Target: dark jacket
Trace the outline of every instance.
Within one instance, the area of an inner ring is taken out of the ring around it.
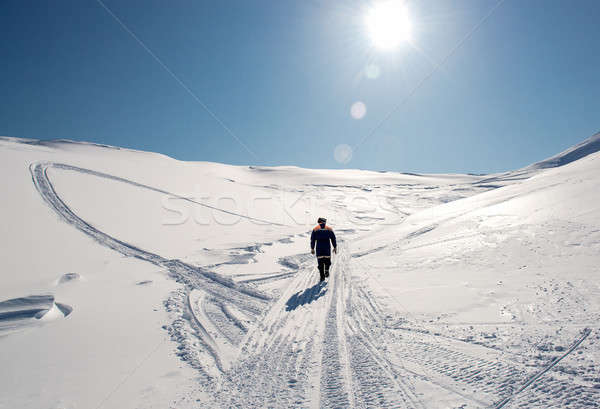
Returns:
[[[324,225],[318,225],[312,230],[311,237],[311,249],[314,249],[316,243],[316,257],[328,257],[331,255],[330,240],[333,245],[335,249],[337,247],[335,235],[331,227],[327,226],[323,224]]]

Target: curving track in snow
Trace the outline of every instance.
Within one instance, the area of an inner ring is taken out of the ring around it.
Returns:
[[[37,162],[30,165],[30,170],[35,187],[46,203],[66,222],[103,245],[128,257],[134,257],[152,263],[167,271],[172,278],[186,286],[183,293],[176,294],[165,303],[168,310],[175,312],[178,316],[169,328],[170,336],[180,344],[179,351],[180,357],[203,372],[210,373],[210,366],[203,361],[203,355],[207,354],[221,370],[224,366],[222,355],[212,334],[208,332],[203,322],[198,320],[189,301],[189,295],[193,290],[201,291],[218,302],[235,306],[253,321],[262,314],[271,297],[253,287],[237,283],[228,278],[202,268],[185,263],[180,260],[167,259],[106,234],[76,215],[58,195],[49,178],[47,170],[53,168],[87,174],[166,194],[171,193],[119,177],[87,169],[64,164],[48,162]],[[203,347],[201,351],[189,341],[189,333],[195,333]],[[192,200],[181,197],[185,200]]]
[[[201,372],[198,388],[209,393],[211,401],[198,403],[207,407],[271,407],[426,408],[439,405],[422,391],[451,397],[453,403],[475,407],[491,407],[511,402],[520,407],[535,399],[551,404],[558,390],[564,398],[560,401],[563,407],[586,407],[591,403],[600,401],[600,391],[584,385],[573,386],[562,380],[550,379],[547,388],[539,386],[545,382],[533,368],[512,360],[500,351],[428,333],[417,327],[393,320],[357,278],[369,273],[352,269],[359,267],[342,241],[327,284],[318,284],[313,258],[299,255],[284,261],[281,273],[240,283],[200,267],[162,257],[104,233],[75,214],[56,192],[46,170],[51,168],[87,174],[166,194],[171,193],[116,176],[68,165],[41,161],[30,166],[33,183],[45,202],[66,222],[103,245],[128,257],[134,257],[161,267],[185,287],[165,301],[166,308],[173,313],[174,320],[168,328],[172,338],[177,342],[180,357]],[[257,285],[281,279],[289,280],[282,294],[275,298],[258,289]]]

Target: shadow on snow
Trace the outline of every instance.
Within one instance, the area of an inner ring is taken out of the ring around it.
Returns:
[[[313,286],[304,290],[303,292],[298,292],[292,295],[286,303],[286,311],[291,311],[296,309],[297,307],[312,303],[314,301],[325,295],[327,291],[326,282],[319,282]]]

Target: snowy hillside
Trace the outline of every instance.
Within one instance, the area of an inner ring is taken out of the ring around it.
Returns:
[[[600,131],[590,138],[571,148],[559,154],[545,160],[536,163],[530,166],[530,168],[537,169],[542,169],[562,166],[575,161],[599,151],[600,151]]]
[[[350,170],[312,170],[293,167],[242,167],[203,162],[182,162],[157,154],[83,143],[0,138],[3,196],[2,211],[0,313],[0,408],[383,407],[432,408],[510,407],[577,408],[600,407],[600,156],[599,133],[571,150],[523,169],[499,175],[422,175]],[[326,216],[338,236],[340,252],[334,257],[331,277],[320,285],[314,257],[309,254],[309,233],[318,216]]]

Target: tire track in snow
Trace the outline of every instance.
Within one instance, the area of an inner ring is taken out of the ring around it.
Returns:
[[[347,408],[352,407],[348,394],[350,381],[347,377],[348,369],[347,355],[344,348],[345,340],[344,328],[338,325],[338,315],[344,316],[343,311],[343,303],[340,299],[345,271],[345,252],[342,248],[335,263],[332,267],[329,282],[333,288],[325,323],[322,352],[320,387],[320,406],[331,408]]]
[[[311,302],[304,305],[300,304],[292,308],[286,302],[303,289],[319,288],[311,285],[316,281],[313,263],[303,262],[298,265],[299,271],[294,275],[280,297],[253,327],[249,329],[245,339],[241,344],[242,354],[231,370],[225,373],[214,399],[208,407],[305,407],[312,404],[311,377],[313,373],[315,349],[318,349],[318,320],[313,315],[325,301],[326,295],[318,298],[312,290],[307,293],[313,297]]]
[[[510,395],[494,406],[494,409],[499,409],[505,406],[512,399],[517,395],[523,391],[540,378],[547,372],[551,369],[559,362],[571,353],[590,335],[591,331],[590,329],[586,328],[580,338],[576,340],[570,348],[563,354],[561,356],[554,359],[546,366],[540,371],[528,379],[520,388]]]
[[[376,331],[371,338],[374,346],[380,345],[393,360],[384,359],[393,367],[401,366],[401,372],[407,372],[426,382],[433,384],[465,399],[472,404],[485,408],[498,397],[495,393],[506,393],[519,379],[523,379],[527,374],[523,368],[519,370],[512,367],[518,364],[504,359],[499,352],[481,346],[468,344],[438,336],[432,335],[425,331],[408,327],[404,324],[397,326],[392,326],[377,317],[386,317],[385,313],[371,294],[364,291],[362,295],[369,307],[367,320],[380,320],[379,325],[375,326]],[[488,354],[493,354],[495,361],[474,356],[469,352],[475,348],[483,350]],[[415,396],[411,393],[411,385],[406,385],[407,396]],[[469,385],[470,389],[464,388]],[[475,392],[473,387],[478,388]]]
[[[232,304],[244,312],[254,320],[265,310],[271,297],[261,291],[243,284],[239,284],[228,278],[201,268],[176,260],[167,259],[106,234],[75,214],[57,193],[48,176],[47,169],[53,168],[87,174],[166,194],[171,193],[116,176],[69,165],[49,162],[37,162],[31,164],[29,168],[34,186],[46,203],[66,222],[101,244],[127,257],[134,257],[156,265],[168,271],[169,275],[178,282],[184,284],[184,293],[175,295],[165,302],[168,311],[174,312],[179,315],[168,329],[172,339],[179,343],[179,357],[205,374],[207,365],[198,358],[198,353],[208,353],[219,369],[223,367],[214,338],[206,330],[196,314],[189,300],[189,293],[194,290],[203,291],[224,305]],[[197,346],[187,338],[193,333],[200,339],[203,350],[199,351]]]
[[[141,188],[163,194],[192,203],[196,205],[227,214],[236,216],[266,225],[285,226],[284,224],[274,222],[260,219],[223,209],[197,201],[191,198],[175,194],[162,189],[147,185],[117,176],[108,174],[101,172],[62,163],[48,162],[38,162],[31,165],[35,167],[41,166],[45,170],[50,167],[63,170],[87,174],[101,178],[107,179]]]
[[[101,244],[128,257],[135,257],[165,269],[177,281],[184,284],[184,288],[165,302],[166,308],[179,316],[169,327],[170,336],[179,343],[179,356],[203,374],[201,388],[215,394],[210,406],[300,406],[317,405],[326,407],[423,407],[410,380],[416,377],[449,390],[477,405],[499,401],[515,394],[531,374],[521,365],[505,359],[496,351],[495,359],[478,357],[475,350],[482,346],[462,345],[412,329],[388,327],[382,318],[386,315],[373,297],[352,281],[348,255],[342,250],[332,269],[332,277],[325,293],[314,291],[308,295],[310,301],[286,311],[286,301],[311,286],[317,279],[312,259],[299,262],[297,274],[290,274],[290,283],[281,297],[273,303],[271,297],[256,289],[178,260],[169,260],[108,235],[77,216],[57,194],[47,174],[50,167],[101,177],[166,194],[170,193],[118,177],[69,165],[41,162],[30,165],[33,183],[44,200],[61,218]],[[600,392],[580,385],[573,386],[562,380],[551,379],[535,384],[514,398],[514,404],[525,407],[540,397],[547,406],[560,397],[562,407],[578,407],[594,405]],[[240,359],[225,365],[214,337],[205,326],[204,320],[208,321],[228,343],[241,349]],[[202,291],[204,303],[195,306],[190,300],[191,291]],[[218,376],[208,368],[206,357],[212,359],[220,370]],[[235,313],[236,309],[251,319],[249,325],[241,322]],[[314,401],[314,387],[321,400]],[[200,341],[199,345],[190,338],[191,333]],[[286,278],[286,273],[270,279]]]
[[[535,368],[513,360],[500,351],[454,339],[435,335],[403,324],[394,328],[382,322],[382,326],[390,330],[381,331],[376,340],[384,338],[386,343],[397,347],[393,349],[387,348],[388,353],[392,353],[400,363],[404,363],[408,371],[428,382],[437,385],[479,407],[493,407],[510,401],[512,406],[525,408],[535,406],[568,408],[599,407],[600,389],[591,385],[586,385],[560,378],[560,372],[545,379],[539,378],[580,345],[589,334],[587,329],[566,353],[552,361],[549,365],[535,372]],[[386,316],[373,297],[365,294],[373,311],[367,319]]]
[[[283,405],[300,404],[307,401],[311,386],[306,378],[302,377],[301,368],[307,373],[315,349],[313,344],[297,342],[315,335],[314,326],[320,331],[322,343],[320,347],[321,365],[319,379],[321,406],[350,406],[355,403],[349,396],[350,372],[356,387],[356,395],[361,405],[365,407],[374,402],[379,406],[395,406],[388,401],[373,398],[381,395],[381,385],[388,385],[381,376],[373,348],[360,348],[361,343],[353,338],[347,339],[345,327],[339,317],[344,317],[343,288],[348,260],[338,257],[339,277],[331,277],[332,291],[327,296],[328,302],[326,312],[316,311],[301,323],[302,332],[297,339],[282,336],[289,328],[291,314],[283,315],[285,296],[277,303],[273,313],[267,316],[259,334],[254,333],[254,353],[236,365],[239,370],[226,372],[231,388],[238,388],[238,398],[230,402],[239,404],[252,402],[246,398],[247,391],[258,387],[254,402],[263,404],[268,396],[276,396],[270,402],[278,406]],[[191,291],[202,291],[217,303],[225,306],[230,303],[256,318],[265,310],[269,297],[253,288],[238,284],[222,276],[185,263],[179,260],[170,260],[122,241],[99,230],[76,215],[61,199],[52,185],[46,170],[51,167],[88,174],[167,194],[167,192],[118,177],[68,165],[48,163],[35,163],[30,166],[33,182],[40,195],[61,218],[101,244],[126,256],[144,260],[167,270],[172,277],[185,285],[184,291],[167,301],[167,308],[181,315],[169,328],[171,335],[180,345],[179,355],[193,366],[201,370],[209,370],[202,358],[205,354],[211,357],[221,372],[225,372],[216,341],[202,323],[202,318],[194,307],[206,310],[202,305],[194,306],[190,300]],[[293,281],[287,293],[307,288],[316,277],[313,266]],[[201,341],[201,351],[188,339],[191,330]],[[257,369],[268,380],[256,386],[255,379]],[[217,329],[225,323],[213,316],[212,322]],[[248,350],[248,342],[241,345]],[[295,348],[294,343],[298,344],[302,351]],[[213,315],[218,314],[218,310],[212,310]],[[235,342],[230,333],[229,341]],[[348,355],[354,358],[349,362]],[[368,328],[370,324],[362,322]]]
[[[407,380],[410,374],[402,368],[396,368],[389,363],[384,355],[385,346],[376,340],[379,317],[367,318],[365,312],[372,308],[369,298],[362,296],[363,290],[353,285],[350,264],[351,257],[342,245],[341,251],[335,261],[330,282],[333,288],[330,302],[326,317],[326,323],[323,335],[321,374],[320,407],[352,407],[367,408],[371,407],[384,408],[396,407],[415,408],[423,407]]]
[[[347,314],[346,320],[347,342],[350,354],[351,372],[353,376],[354,396],[357,407],[392,407],[425,408],[416,395],[410,379],[412,375],[404,368],[393,365],[386,356],[390,347],[385,343],[386,338],[381,332],[384,327],[381,316],[386,316],[382,310],[377,310],[364,288],[359,285],[354,285],[349,271],[346,278],[347,294],[346,304]]]

